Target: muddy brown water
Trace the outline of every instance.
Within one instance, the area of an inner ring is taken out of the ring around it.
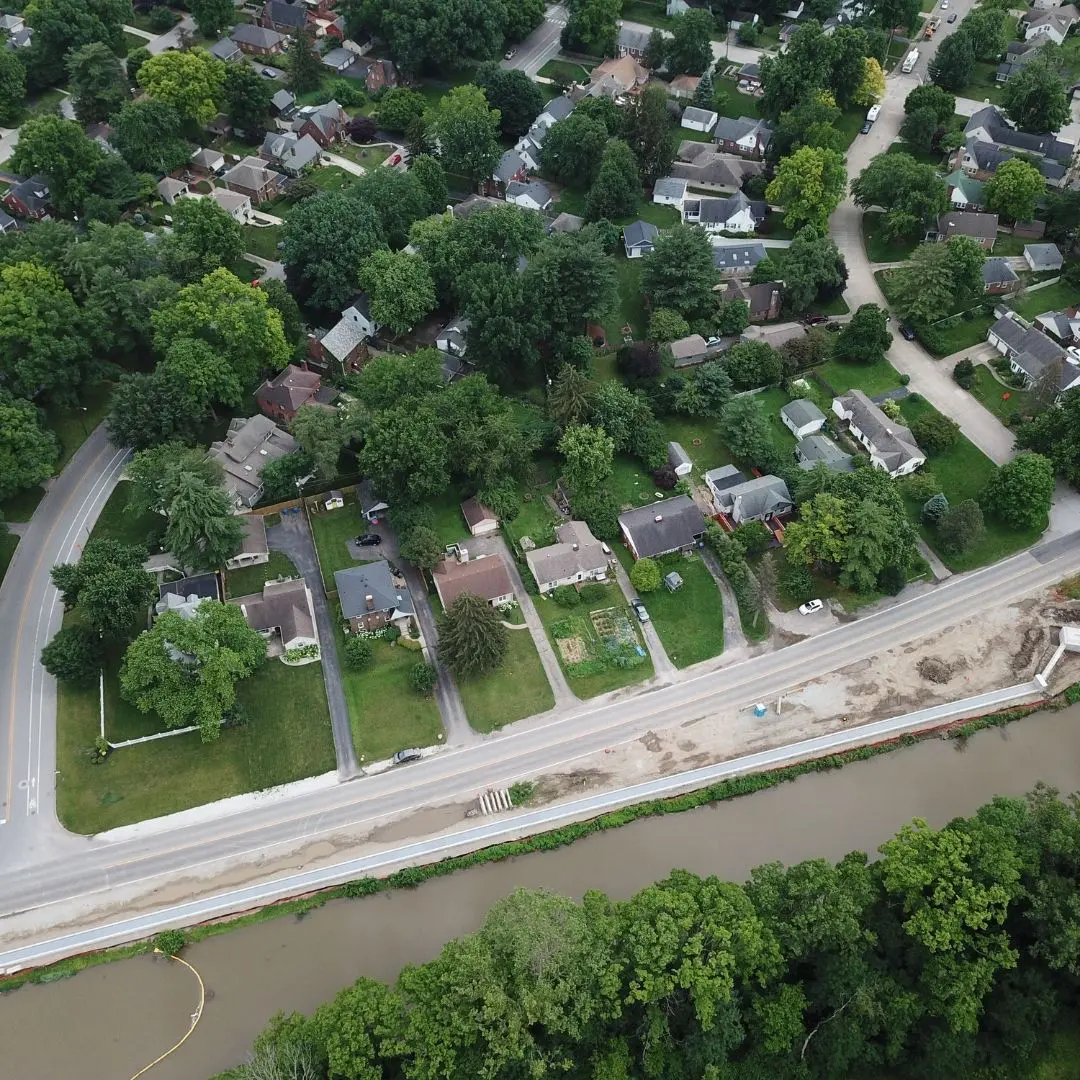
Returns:
[[[545,888],[577,897],[592,887],[623,899],[676,867],[741,880],[755,864],[774,859],[789,862],[820,856],[836,859],[853,849],[873,850],[915,815],[937,825],[972,811],[995,794],[1020,795],[1042,780],[1066,792],[1080,788],[1080,706],[1057,713],[1040,714],[1002,729],[982,732],[962,746],[933,740],[831,773],[809,775],[779,788],[678,815],[649,819],[583,840],[569,847],[474,869],[406,891],[329,904],[303,918],[285,917],[208,939],[183,954],[200,972],[210,992],[201,1023],[183,1048],[147,1074],[153,1080],[201,1080],[241,1060],[253,1038],[275,1011],[310,1011],[361,974],[391,981],[403,965],[431,959],[448,939],[475,929],[493,902],[517,887]],[[178,965],[146,956],[100,967],[68,979],[0,995],[0,1074],[6,1080],[56,1080],[69,1075],[88,1080],[127,1080],[183,1035],[198,997],[194,976]]]

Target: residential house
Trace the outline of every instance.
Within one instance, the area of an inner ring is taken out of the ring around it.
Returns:
[[[463,357],[467,349],[467,334],[469,327],[469,320],[461,316],[457,316],[445,325],[438,333],[435,344],[438,350],[459,357]]]
[[[629,510],[618,516],[620,531],[635,560],[646,557],[656,557],[678,551],[691,550],[705,533],[705,517],[693,499],[686,495],[679,495],[671,498]]]
[[[450,207],[452,217],[465,219],[476,213],[501,205],[501,200],[473,193],[468,196],[460,202]]]
[[[736,525],[751,521],[768,521],[777,516],[791,513],[795,506],[786,483],[782,478],[771,474],[752,478],[725,488],[717,495],[717,505]]]
[[[235,555],[225,561],[224,567],[228,571],[233,571],[248,566],[267,564],[270,556],[264,516],[256,514],[243,516],[242,521],[244,533],[240,549]]]
[[[261,156],[280,167],[291,176],[298,176],[306,167],[319,161],[321,152],[319,144],[308,134],[299,136],[292,132],[267,132],[260,150]]]
[[[688,184],[687,180],[671,177],[662,177],[656,181],[653,188],[652,201],[657,204],[674,206],[680,209],[685,198]]]
[[[780,411],[780,418],[784,425],[794,435],[797,440],[819,432],[826,421],[826,416],[813,402],[806,399],[795,399],[782,407]]]
[[[706,11],[711,13],[711,0],[667,0],[666,13],[669,17],[674,15],[683,14],[694,9]]]
[[[725,198],[687,199],[683,205],[683,218],[685,222],[697,224],[711,234],[722,232],[752,234],[768,214],[768,205],[763,202],[750,200],[743,192],[739,191]]]
[[[995,76],[995,81],[1000,84],[1006,82],[1035,58],[1049,39],[1044,36],[1035,36],[1029,41],[1012,41],[1007,48],[1005,58],[998,66]]]
[[[525,182],[515,180],[506,185],[505,201],[517,206],[539,212],[548,209],[552,202],[552,196],[549,188],[543,182],[536,180]]]
[[[712,131],[718,120],[718,114],[713,111],[692,106],[688,106],[683,112],[680,123],[681,127],[705,133]]]
[[[1030,7],[1036,10],[1050,10],[1061,6],[1063,0],[1031,0]]]
[[[937,223],[937,240],[946,241],[954,236],[963,235],[975,240],[979,245],[988,251],[992,250],[997,237],[998,215],[994,214],[967,212],[950,212],[939,216]]]
[[[541,124],[549,128],[569,116],[573,111],[575,106],[570,97],[564,94],[551,99],[544,107],[543,111],[539,114],[534,123]]]
[[[314,340],[315,356],[325,370],[338,365],[343,372],[358,370],[368,356],[367,343],[378,331],[379,325],[371,318],[367,294],[359,294],[333,327]]]
[[[617,87],[617,93],[625,93],[645,84],[649,78],[649,72],[632,56],[626,55],[620,58],[606,60],[595,68],[590,75],[593,83],[601,82],[606,78],[613,79]]]
[[[764,121],[745,117],[734,119],[726,117],[720,117],[713,129],[713,139],[723,151],[758,160],[763,158],[771,140],[773,130]]]
[[[414,625],[415,605],[407,584],[400,578],[395,580],[386,561],[380,560],[360,564],[335,572],[334,577],[342,616],[347,621],[351,633],[374,632],[393,625],[406,635]]]
[[[494,607],[511,602],[514,598],[514,587],[505,563],[500,555],[486,555],[471,560],[466,553],[461,560],[445,557],[433,570],[432,577],[438,597],[444,609],[448,609],[461,594],[466,593],[479,597]]]
[[[15,216],[34,221],[49,219],[54,211],[51,201],[48,178],[40,173],[27,179],[16,181],[0,199],[4,206]]]
[[[382,516],[390,509],[389,505],[376,493],[370,480],[364,480],[357,486],[356,493],[361,515],[366,522],[373,524],[377,524]]]
[[[1080,20],[1080,11],[1073,4],[1065,4],[1055,9],[1040,11],[1030,11],[1021,18],[1020,23],[1024,30],[1025,41],[1040,37],[1058,45],[1062,45],[1065,39]]]
[[[672,441],[667,444],[666,452],[667,456],[667,464],[671,466],[677,476],[681,478],[691,474],[693,467],[693,462],[679,442]]]
[[[992,295],[998,295],[1013,292],[1021,286],[1018,276],[1006,258],[989,258],[984,261],[982,268],[982,275],[984,283],[984,291]]]
[[[535,171],[540,169],[542,164],[542,149],[548,130],[548,126],[538,122],[534,122],[525,135],[521,137],[515,145],[514,151],[519,154],[526,169]]]
[[[29,26],[24,25],[7,36],[7,47],[12,50],[16,50],[22,48],[27,48],[32,44],[33,38],[33,29]]]
[[[926,455],[922,452],[910,430],[901,422],[890,418],[861,390],[854,389],[834,399],[832,405],[833,411],[838,418],[847,422],[849,432],[868,452],[873,466],[885,471],[893,478],[911,473],[926,461]]]
[[[581,230],[585,223],[583,218],[564,212],[558,215],[548,226],[548,232],[576,233]]]
[[[1028,385],[1036,385],[1051,378],[1063,392],[1080,384],[1080,362],[1075,354],[1026,322],[1014,313],[1010,312],[997,320],[987,333],[988,340],[995,349],[1009,360],[1011,370],[1022,377]]]
[[[222,179],[229,190],[248,196],[254,206],[277,196],[281,189],[282,175],[267,167],[267,162],[258,157],[250,156],[244,158],[224,174]]]
[[[345,71],[358,61],[357,54],[343,47],[337,47],[329,50],[321,56],[321,63],[332,72],[337,75],[343,75]]]
[[[742,65],[737,75],[738,86],[741,91],[753,94],[761,90],[762,84],[759,64],[755,62],[749,62]]]
[[[157,184],[156,188],[159,196],[165,204],[171,206],[179,199],[189,195],[189,187],[185,181],[176,179],[170,176],[166,176]]]
[[[250,196],[218,187],[214,187],[209,197],[238,222],[242,224],[246,223],[251,213],[252,205]]]
[[[272,56],[281,53],[288,41],[287,37],[273,29],[247,23],[238,23],[231,32],[230,38],[243,52],[258,56]]]
[[[693,97],[700,82],[700,76],[681,75],[672,79],[669,84],[669,95],[677,99],[688,99]]]
[[[749,276],[760,261],[767,257],[767,251],[762,243],[750,243],[714,244],[713,249],[713,263],[723,277]]]
[[[190,157],[187,168],[193,174],[197,176],[207,178],[220,175],[225,171],[226,162],[223,154],[216,150],[205,148],[197,148]]]
[[[322,149],[326,149],[343,136],[345,127],[349,119],[348,114],[334,99],[319,106],[305,106],[298,109],[292,124],[292,131],[299,135],[310,135]]]
[[[659,230],[656,226],[639,219],[623,228],[623,240],[626,257],[630,259],[639,258],[652,252]]]
[[[209,455],[223,467],[225,487],[237,512],[243,512],[255,505],[262,495],[261,473],[266,464],[296,450],[297,446],[295,439],[266,416],[258,415],[248,418],[233,418],[224,439],[211,444]]]
[[[0,35],[10,35],[20,30],[26,25],[23,16],[18,14],[5,13],[0,15]]]
[[[276,115],[283,120],[290,120],[294,115],[297,107],[295,97],[291,91],[283,88],[273,94],[271,101],[271,106]]]
[[[461,503],[460,508],[470,534],[475,537],[490,535],[498,531],[499,527],[499,519],[493,510],[482,503],[474,496]]]
[[[288,580],[265,582],[260,593],[234,598],[229,601],[240,608],[249,627],[262,635],[274,647],[280,647],[283,661],[300,665],[314,662],[320,659],[320,645],[311,594],[302,577]],[[306,649],[313,654],[294,661],[285,661],[288,651]]]
[[[694,187],[726,193],[733,193],[741,189],[747,180],[764,172],[762,163],[718,153],[708,144],[687,140],[680,144],[678,152],[679,159],[671,165],[671,176],[685,180]]]
[[[997,106],[986,106],[972,115],[965,124],[964,133],[966,140],[974,139],[980,142],[991,143],[1005,149],[1044,158],[1067,165],[1075,152],[1075,143],[1051,133],[1039,134],[1017,131]]]
[[[369,94],[375,94],[382,90],[396,87],[399,83],[399,77],[395,64],[389,60],[377,59],[367,63],[367,68],[365,76],[365,88]]]
[[[952,162],[953,167],[962,170],[966,175],[983,182],[993,176],[999,166],[1017,155],[1009,150],[995,144],[970,138],[963,147],[959,148]],[[1071,174],[1070,168],[1057,161],[1037,155],[1027,155],[1039,170],[1047,184],[1056,188],[1063,187]]]
[[[305,405],[314,405],[330,408],[338,392],[332,387],[323,387],[319,373],[290,364],[284,369],[262,383],[255,395],[258,406],[264,415],[287,424],[293,420],[301,407]]]
[[[731,278],[723,287],[723,298],[725,302],[740,300],[747,304],[749,318],[751,323],[761,323],[779,318],[782,305],[782,282],[774,281],[751,285],[745,284],[736,278]]]
[[[528,168],[520,152],[513,149],[504,151],[492,174],[492,178],[495,182],[495,193],[504,196],[507,185],[514,181],[524,182],[528,175]]]
[[[191,619],[201,604],[207,600],[221,600],[220,582],[217,574],[212,572],[184,577],[159,585],[159,598],[155,605],[155,614],[159,616],[168,611],[173,612],[185,619]]]
[[[951,205],[958,210],[979,211],[984,207],[984,186],[983,182],[966,173],[959,167],[945,178]]]
[[[223,38],[208,48],[209,53],[215,58],[224,62],[231,62],[240,59],[242,53],[236,41],[231,38]]]
[[[827,436],[820,434],[812,434],[798,441],[796,448],[796,455],[800,469],[811,470],[821,463],[834,472],[846,472],[853,471],[855,466],[852,457],[844,452]]]
[[[585,522],[572,520],[558,526],[555,531],[557,543],[540,548],[535,548],[525,553],[525,559],[541,594],[546,594],[561,586],[578,584],[588,581],[604,581],[607,577],[610,556],[604,545],[595,538]]]
[[[628,55],[640,60],[647,48],[652,31],[648,28],[631,27],[619,24],[616,45],[619,58]]]
[[[1061,269],[1064,261],[1062,254],[1055,243],[1025,245],[1024,252],[1024,258],[1031,270],[1036,273],[1042,273]]]
[[[1075,307],[1062,311],[1048,311],[1037,316],[1034,321],[1034,326],[1064,345],[1071,346],[1080,342],[1080,317]]]
[[[260,25],[283,34],[292,36],[298,33],[306,27],[308,20],[308,10],[304,3],[292,3],[285,0],[267,0],[260,15],[259,20]]]
[[[704,338],[699,334],[692,334],[685,337],[671,342],[668,347],[671,351],[673,367],[678,368],[693,366],[702,363],[710,357],[710,351]]]
[[[746,477],[736,466],[729,464],[705,472],[706,485],[715,506],[720,507],[727,491],[745,482]]]
[[[17,230],[18,226],[18,222],[5,211],[0,208],[0,235],[7,232]]]

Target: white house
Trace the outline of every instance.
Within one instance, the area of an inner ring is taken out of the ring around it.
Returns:
[[[1025,245],[1023,255],[1027,264],[1032,271],[1038,273],[1060,270],[1063,265],[1063,256],[1056,244],[1050,243]]]
[[[269,552],[265,522],[261,515],[247,515],[242,519],[244,532],[240,550],[224,563],[226,571],[237,570],[246,566],[265,564],[269,561]]]
[[[461,358],[465,355],[467,346],[466,337],[469,326],[469,320],[461,316],[457,316],[444,326],[437,335],[435,344],[438,350]]]
[[[705,133],[712,131],[718,121],[718,114],[714,111],[703,109],[693,106],[688,106],[684,111],[680,122],[681,127]]]
[[[798,440],[820,431],[826,420],[825,414],[811,401],[804,399],[795,399],[782,407],[780,411],[781,420]]]
[[[653,190],[652,202],[659,204],[675,206],[681,209],[687,190],[688,180],[671,177],[662,177],[656,181]]]
[[[718,493],[714,492],[714,497],[719,508],[737,524],[750,521],[767,521],[778,515],[790,513],[795,507],[786,482],[773,474],[751,478],[724,488]]]
[[[678,477],[685,477],[692,472],[693,465],[692,460],[680,443],[674,441],[667,443],[667,461]]]
[[[557,527],[555,544],[533,549],[525,553],[526,561],[542,595],[564,585],[576,585],[586,581],[605,581],[608,573],[609,559],[602,543],[594,537],[586,523],[572,520]]]
[[[284,662],[297,665],[315,662],[320,659],[318,637],[311,594],[302,578],[264,583],[261,594],[245,596],[230,601],[240,607],[249,626],[270,642],[279,641],[281,650],[280,659]],[[313,654],[293,660],[287,658],[287,652],[307,647]]]
[[[926,461],[926,455],[922,452],[910,430],[901,422],[890,418],[859,389],[852,389],[848,393],[834,399],[832,405],[834,415],[848,423],[849,432],[868,452],[872,465],[895,477],[909,474]]]
[[[1080,385],[1080,362],[1075,351],[1062,346],[1040,331],[1032,327],[1013,313],[997,320],[987,333],[989,343],[1009,360],[1011,370],[1022,377],[1029,386],[1050,378],[1057,380],[1062,392]]]
[[[683,201],[683,218],[685,222],[698,224],[709,233],[725,232],[747,234],[754,233],[758,224],[767,214],[767,204],[752,202],[740,191],[726,198],[706,198]]]
[[[1066,37],[1080,19],[1080,11],[1070,3],[1054,9],[1029,13],[1021,19],[1025,27],[1025,40],[1041,38],[1051,41],[1059,45],[1063,44]]]
[[[545,184],[539,181],[522,182],[515,180],[506,185],[506,201],[520,207],[536,211],[544,211],[552,204],[552,198],[550,191]]]
[[[252,206],[250,196],[219,187],[214,187],[209,197],[238,222],[242,224],[246,222],[251,212]]]

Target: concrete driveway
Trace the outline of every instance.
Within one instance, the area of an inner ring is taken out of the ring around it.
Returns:
[[[642,623],[637,621],[652,658],[656,677],[668,681],[677,676],[677,670],[671,662],[652,622]],[[638,595],[622,565],[617,559],[613,564],[615,577],[625,598],[629,601]],[[646,600],[646,610],[648,605]]]
[[[325,591],[309,527],[303,514],[288,514],[278,524],[267,529],[268,547],[288,556],[303,576],[312,596],[322,653],[322,669],[331,718],[338,771],[344,780],[360,774],[355,754],[348,711],[343,689],[340,662],[336,649],[333,615]]]

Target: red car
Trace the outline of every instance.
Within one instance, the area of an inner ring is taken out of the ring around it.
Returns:
[[[402,156],[400,152],[395,152],[388,158],[386,163],[388,167],[393,167],[401,163],[402,159]]]

